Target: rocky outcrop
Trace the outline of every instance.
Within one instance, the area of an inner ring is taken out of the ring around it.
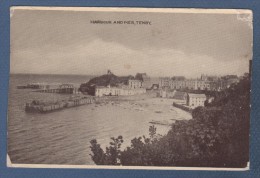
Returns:
[[[127,85],[129,79],[134,79],[134,77],[130,75],[131,76],[124,76],[120,77],[115,75],[111,73],[108,73],[108,74],[93,78],[86,83],[81,84],[79,90],[83,93],[91,95],[95,95],[95,87],[98,86],[109,86],[113,87],[121,85]]]

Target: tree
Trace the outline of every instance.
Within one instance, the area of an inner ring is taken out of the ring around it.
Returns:
[[[103,150],[100,145],[101,144],[98,144],[96,139],[94,139],[90,141],[91,145],[90,147],[93,154],[90,154],[93,161],[98,165],[102,165],[106,164],[105,159],[106,156]]]
[[[150,125],[149,132],[149,138],[143,137],[134,138],[131,142],[131,145],[122,151],[119,149],[123,141],[122,137],[116,139],[112,138],[111,146],[106,148],[106,153],[102,150],[95,140],[91,142],[91,149],[93,153],[92,158],[96,164],[144,166],[182,166],[189,167],[193,166],[200,167],[245,167],[249,159],[249,129],[250,107],[250,81],[247,75],[238,84],[232,85],[226,90],[215,95],[215,100],[206,107],[198,107],[192,111],[192,120],[175,121],[167,135],[159,137],[156,133],[156,128]]]
[[[120,149],[121,145],[123,142],[123,138],[122,136],[118,136],[117,138],[112,137],[111,139],[110,146],[108,147],[106,147],[106,152],[104,152],[100,145],[101,144],[97,144],[97,141],[94,139],[90,141],[91,145],[90,147],[93,154],[90,154],[93,161],[98,165],[119,165],[120,163],[120,158],[121,154]]]

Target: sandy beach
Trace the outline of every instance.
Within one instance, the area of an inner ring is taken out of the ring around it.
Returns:
[[[97,98],[96,106],[101,106],[110,105],[123,108],[126,110],[143,112],[149,114],[147,115],[154,113],[158,114],[158,117],[152,117],[154,118],[149,121],[149,123],[157,125],[167,125],[169,126],[177,120],[188,120],[192,118],[191,114],[187,112],[175,107],[172,104],[174,99],[156,97],[156,93],[148,93],[146,94],[137,95],[131,96],[117,96]]]

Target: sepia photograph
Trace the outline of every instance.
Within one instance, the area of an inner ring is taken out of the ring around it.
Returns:
[[[204,169],[249,170],[249,162],[251,68],[253,53],[253,15],[251,10],[231,9],[146,8],[112,8],[90,7],[34,7],[12,6],[10,10],[10,67],[7,128],[7,166],[12,167],[45,167],[131,169]]]

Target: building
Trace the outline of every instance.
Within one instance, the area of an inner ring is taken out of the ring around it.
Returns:
[[[215,82],[210,81],[206,81],[197,79],[191,79],[187,80],[171,80],[169,81],[169,85],[171,89],[181,89],[198,90],[211,90],[211,88],[215,87]]]
[[[95,96],[101,97],[104,96],[121,96],[136,95],[146,93],[146,89],[142,88],[136,88],[120,87],[114,87],[106,86],[108,87],[100,86],[96,86],[95,91]]]
[[[172,98],[174,96],[175,90],[169,89],[168,87],[164,87],[164,88],[160,90],[160,97],[165,98]]]
[[[194,94],[188,93],[187,96],[187,106],[191,107],[193,109],[199,106],[204,106],[206,99],[207,99],[205,94]]]
[[[97,86],[95,89],[95,96],[100,96],[98,97],[105,96],[117,96],[121,93],[121,89],[119,88],[113,87],[107,86],[109,87]]]
[[[154,89],[155,85],[154,87],[155,84],[156,86],[159,85],[160,81],[161,80],[157,77],[150,77],[145,73],[138,73],[135,75],[135,79],[138,80],[142,81],[142,87],[148,89]]]
[[[210,76],[203,74],[202,74],[200,79],[202,80],[209,81],[216,81],[220,78],[218,76],[210,75]]]
[[[144,83],[140,80],[130,79],[129,81],[128,79],[128,84],[129,88],[142,88],[143,85],[141,84]]]
[[[181,100],[185,100],[186,102],[187,98],[187,93],[185,92],[175,91],[173,97],[175,99]]]
[[[223,76],[221,79],[221,89],[225,89],[228,88],[233,84],[235,84],[239,82],[239,79],[237,75],[225,75],[227,76]]]
[[[173,80],[169,81],[169,85],[171,89],[184,89],[197,90],[198,81],[193,79],[189,79],[191,80]]]
[[[151,89],[155,86],[154,85],[158,86],[159,89],[159,80],[160,82],[159,78],[155,77],[152,77],[143,81],[143,87],[147,89]]]
[[[163,77],[159,78],[159,87],[161,88],[165,87],[169,87],[169,82],[170,84],[171,78],[169,77]]]
[[[220,91],[221,89],[221,80],[217,80],[215,81],[210,81],[209,84],[210,86],[209,90],[212,91]]]
[[[178,104],[185,105],[187,100],[187,93],[185,92],[175,91],[173,97],[175,103]]]
[[[152,82],[150,77],[145,73],[138,73],[135,75],[135,79],[138,80],[142,81],[142,87],[146,88],[147,89],[151,88],[153,83]]]
[[[160,89],[168,88],[174,90],[201,90],[216,91],[220,91],[230,87],[233,84],[238,83],[239,79],[236,75],[229,75],[221,77],[221,78],[217,76],[213,76],[201,75],[201,77],[197,79],[186,79],[185,77],[181,76],[176,76],[171,78],[169,77],[163,77],[159,78],[158,82],[152,81],[154,82],[150,82],[150,78],[148,83],[147,80],[145,85],[143,82],[143,87],[148,88],[146,89],[151,88],[152,84],[158,83]],[[149,86],[149,87],[146,86],[150,85]]]

